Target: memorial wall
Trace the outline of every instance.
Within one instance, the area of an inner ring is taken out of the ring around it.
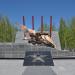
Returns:
[[[0,43],[0,58],[24,58],[25,54],[25,51],[29,51],[27,50],[32,51],[43,51],[41,50],[46,51],[51,51],[52,57],[55,58],[69,57],[75,57],[75,52],[63,51],[62,49],[61,51],[59,50],[48,47],[44,46],[36,46],[30,45],[23,43],[25,44],[21,43]]]

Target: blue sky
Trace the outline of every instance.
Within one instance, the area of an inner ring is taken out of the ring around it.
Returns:
[[[65,20],[68,20],[72,18],[74,15],[75,17],[75,0],[0,0],[0,14],[8,16],[11,22],[15,24],[17,22],[21,24],[22,24],[22,17],[23,15],[26,16],[26,24],[30,29],[31,27],[31,16],[35,16],[35,28],[37,29],[40,25],[40,16],[44,16],[44,23],[50,24],[49,23],[49,17],[52,16],[53,16],[53,24],[55,24],[57,28],[59,25],[59,21],[62,16]]]

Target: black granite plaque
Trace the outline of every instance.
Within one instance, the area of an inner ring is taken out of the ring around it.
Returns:
[[[51,55],[50,51],[26,51],[25,54],[23,66],[54,66],[53,60]]]

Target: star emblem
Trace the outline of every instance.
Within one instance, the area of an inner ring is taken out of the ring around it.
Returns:
[[[44,55],[36,54],[32,54],[34,55],[30,55],[27,57],[32,57],[33,58],[32,62],[40,61],[44,63],[45,62],[43,58],[47,56],[48,55]]]

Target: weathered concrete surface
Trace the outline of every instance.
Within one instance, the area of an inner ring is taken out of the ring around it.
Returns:
[[[26,69],[24,68],[27,68],[22,66],[23,60],[22,61],[20,60],[0,60],[0,75],[22,75],[22,72]]]
[[[29,66],[31,67],[27,67],[26,71],[25,69],[22,75],[57,75],[53,70],[51,67],[47,66],[41,66],[43,67],[39,66]]]
[[[24,32],[22,31],[18,31],[16,34],[15,43],[25,43],[24,39],[23,41],[24,37]]]
[[[56,49],[61,50],[61,48],[59,36],[57,31],[52,31],[52,39],[55,45],[56,45]]]
[[[23,60],[0,60],[0,75],[75,75],[75,60],[71,60],[67,59],[69,60],[54,60],[54,62],[55,66],[33,66],[27,67],[23,66]]]
[[[70,57],[75,57],[75,52],[64,51],[60,50],[62,51],[54,49],[49,47],[39,46],[35,46],[24,43],[0,43],[0,58],[24,58],[25,54],[25,52],[29,50],[30,52],[30,50],[33,51],[31,50],[36,51],[43,51],[41,50],[46,51],[51,51],[52,56],[53,58],[62,57],[67,57],[72,56]]]

